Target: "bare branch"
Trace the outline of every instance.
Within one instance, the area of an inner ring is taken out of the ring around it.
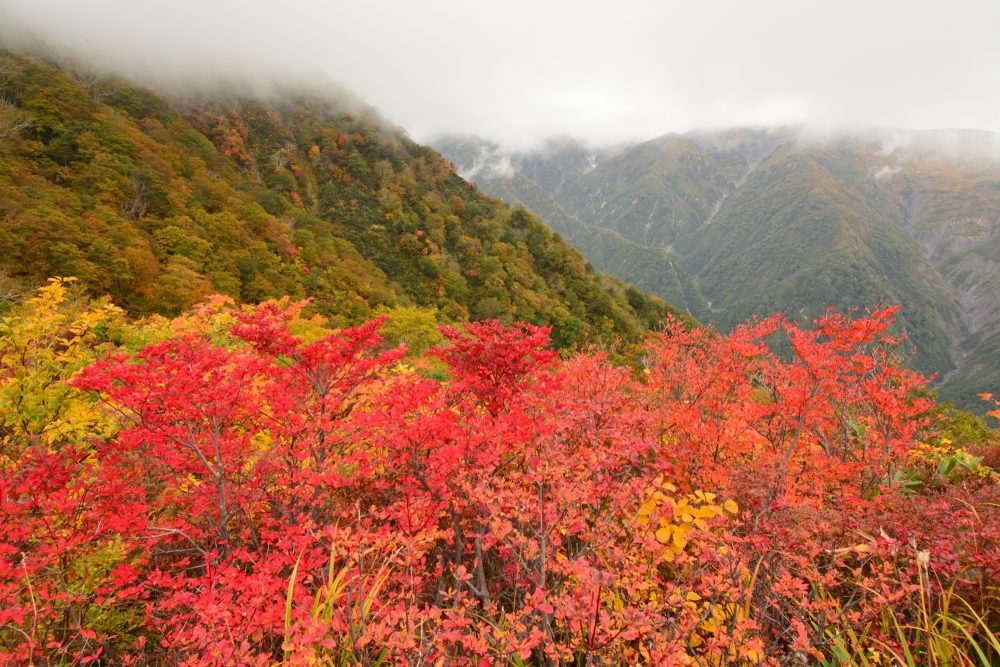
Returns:
[[[17,136],[24,130],[31,125],[32,119],[31,114],[15,105],[11,101],[0,95],[0,141],[4,141],[12,139]]]

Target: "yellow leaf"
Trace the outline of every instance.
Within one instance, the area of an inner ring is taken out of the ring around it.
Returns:
[[[731,500],[726,500],[723,504],[723,508],[728,512],[732,514],[736,514],[739,510],[738,505],[734,501],[730,499]]]
[[[694,515],[698,518],[705,519],[710,519],[715,517],[720,511],[718,506],[710,505],[698,508],[694,511]]]

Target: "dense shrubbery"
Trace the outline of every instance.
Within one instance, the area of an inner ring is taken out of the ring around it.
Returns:
[[[0,657],[12,663],[331,664],[891,664],[983,664],[994,651],[1000,547],[997,475],[983,463],[996,458],[995,433],[960,422],[942,440],[937,412],[919,377],[895,364],[886,332],[892,308],[854,319],[830,313],[808,331],[776,317],[744,326],[725,338],[671,321],[646,347],[644,374],[612,365],[599,350],[561,359],[547,348],[547,329],[485,322],[441,331],[445,342],[418,356],[385,344],[378,333],[383,320],[332,331],[288,301],[239,308],[220,296],[170,320],[125,321],[111,305],[80,302],[57,280],[5,321],[0,336]],[[795,356],[781,361],[764,344],[776,334],[787,338]],[[974,438],[979,458],[961,447],[960,437]]]

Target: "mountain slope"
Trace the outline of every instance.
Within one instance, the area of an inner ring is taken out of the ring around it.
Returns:
[[[778,150],[751,174],[746,183],[733,194],[711,222],[685,240],[685,265],[713,301],[721,326],[731,327],[748,313],[786,311],[800,317],[810,317],[826,305],[842,309],[881,302],[902,304],[901,322],[916,343],[915,365],[943,373],[951,368],[950,342],[962,335],[961,305],[954,290],[927,265],[919,244],[877,206],[845,182],[845,175],[835,176],[815,149],[802,151],[789,147]]]
[[[925,372],[938,374],[942,395],[968,407],[977,405],[976,393],[1000,388],[1000,263],[1000,141],[990,133],[872,131],[822,136],[791,129],[739,130],[672,135],[602,153],[568,150],[571,141],[525,153],[493,152],[493,161],[506,166],[507,191],[479,172],[472,177],[491,193],[528,206],[556,229],[569,217],[592,231],[564,236],[597,263],[597,239],[609,232],[627,240],[616,247],[631,273],[615,275],[654,292],[663,268],[638,260],[651,250],[669,255],[675,265],[672,284],[689,284],[708,301],[676,299],[700,318],[726,328],[753,315],[785,310],[798,318],[809,318],[829,306],[843,308],[885,302],[903,305],[900,327],[910,335],[914,350],[911,362]],[[549,197],[525,197],[532,184]],[[613,273],[613,264],[598,265]]]
[[[555,195],[558,203],[585,222],[617,231],[630,240],[646,245],[671,246],[674,240],[711,218],[715,204],[726,196],[746,170],[745,160],[737,154],[707,150],[686,137],[678,135],[668,135],[633,147],[599,164],[592,170],[565,186]]]
[[[558,146],[559,157],[555,160],[528,160],[513,167],[507,159],[497,156],[498,147],[476,138],[447,137],[435,142],[435,147],[455,164],[459,173],[475,179],[478,187],[485,193],[509,203],[523,206],[537,215],[550,227],[583,253],[599,270],[651,294],[657,295],[673,305],[691,312],[702,312],[705,308],[705,301],[697,287],[685,271],[680,269],[678,258],[664,248],[643,245],[630,240],[615,231],[587,224],[567,213],[533,178],[556,186],[586,173],[594,157],[564,144]]]
[[[953,133],[929,133],[910,151],[897,151],[901,169],[892,178],[892,187],[898,194],[900,216],[906,229],[919,241],[931,265],[956,291],[960,299],[967,334],[960,342],[955,371],[951,372],[943,394],[972,404],[972,397],[982,391],[1000,393],[1000,162],[997,158],[998,137],[989,133],[967,132],[957,136]],[[932,149],[943,144],[948,148],[944,153]],[[956,152],[964,156],[960,162],[954,158]]]
[[[634,341],[670,307],[593,272],[582,258],[530,214],[482,196],[431,149],[417,145],[356,100],[290,91],[251,98],[229,93],[170,100],[120,80],[78,77],[40,59],[0,53],[1,119],[13,115],[26,121],[0,137],[0,269],[29,285],[55,274],[77,276],[93,294],[108,294],[135,313],[175,313],[214,290],[248,302],[284,295],[313,298],[320,311],[345,324],[369,317],[377,308],[408,304],[437,309],[444,320],[495,318],[552,324],[556,343],[566,346],[597,337],[616,335]]]

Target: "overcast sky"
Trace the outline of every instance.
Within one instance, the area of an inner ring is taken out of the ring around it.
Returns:
[[[930,2],[926,0],[687,0],[683,2],[467,0],[384,1],[283,0],[0,0],[0,22],[25,28],[49,43],[68,47],[128,75],[176,80],[220,76],[325,74],[349,87],[420,141],[442,132],[473,133],[516,145],[554,135],[571,135],[601,143],[651,137],[671,131],[739,125],[799,124],[895,126],[909,128],[970,127],[1000,131],[1000,0]]]

